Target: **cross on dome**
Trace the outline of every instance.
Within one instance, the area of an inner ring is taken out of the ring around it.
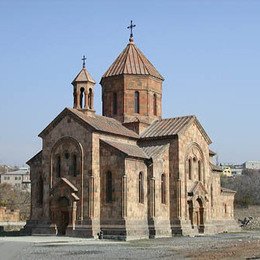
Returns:
[[[133,41],[133,28],[137,26],[133,24],[132,19],[130,25],[130,26],[127,27],[127,29],[130,29],[130,39],[128,40]]]

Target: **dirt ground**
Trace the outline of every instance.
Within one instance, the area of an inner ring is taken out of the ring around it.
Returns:
[[[0,259],[9,260],[75,260],[100,260],[104,259],[113,260],[133,259],[138,260],[147,260],[160,259],[171,260],[192,259],[196,260],[227,259],[233,260],[260,259],[260,232],[256,230],[252,231],[245,231],[238,233],[226,233],[210,236],[188,237],[178,237],[131,241],[127,242],[110,240],[104,240],[64,237],[46,236],[0,237]]]
[[[190,249],[188,253],[186,253],[187,251],[186,250],[182,252],[187,258],[196,259],[206,260],[209,259],[260,259],[260,241],[258,240],[251,240],[247,241],[240,241],[220,242],[219,244],[208,247],[202,249],[194,250]]]

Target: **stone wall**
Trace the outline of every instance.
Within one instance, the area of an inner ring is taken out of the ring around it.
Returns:
[[[260,217],[260,206],[256,205],[251,205],[253,206],[243,207],[235,207],[234,210],[234,215],[236,220],[239,219],[244,219],[246,217],[251,216],[255,218],[256,218]]]
[[[135,76],[127,75],[119,76],[106,78],[102,79],[102,83],[103,111],[103,115],[114,118],[122,122],[128,121],[132,121],[132,118],[137,118],[141,121],[152,122],[152,121],[161,117],[161,96],[162,89],[161,81],[152,77],[148,76],[134,75]],[[135,96],[135,91],[139,91],[139,113],[135,113],[135,108],[134,104]],[[113,112],[113,96],[115,92],[117,95],[117,112],[115,115]],[[156,109],[157,115],[154,115],[153,106],[153,96],[155,93],[157,98],[156,103]]]
[[[245,208],[240,207],[236,207],[234,211],[235,211],[235,218],[238,222],[238,219],[244,221],[242,228],[242,229],[249,230],[260,230],[260,206],[256,205],[251,205],[253,206],[243,207]],[[242,224],[239,220],[239,224],[241,225]]]
[[[20,212],[19,210],[12,210],[8,209],[5,207],[0,207],[0,222],[19,222],[19,218]]]

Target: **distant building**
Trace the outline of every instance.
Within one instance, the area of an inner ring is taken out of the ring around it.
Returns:
[[[223,170],[223,175],[224,175],[228,177],[232,176],[232,169],[229,167],[225,167]]]
[[[230,163],[221,163],[220,165],[223,170],[223,175],[230,177],[236,175],[241,175],[243,170],[243,166],[241,165]]]
[[[25,168],[26,167],[22,168],[18,169],[20,170],[8,172],[2,173],[0,175],[0,182],[3,183],[8,183],[14,186],[23,190],[30,190],[31,183],[30,178],[30,172],[29,168]]]
[[[225,163],[221,163],[220,165],[223,170],[223,174],[227,176],[232,176],[237,175],[241,175],[244,169],[260,169],[260,161],[246,161],[245,163],[241,164]],[[230,175],[230,171],[231,171],[231,175]]]
[[[260,161],[245,161],[247,162],[243,163],[243,168],[246,169],[260,169]]]
[[[234,164],[230,167],[231,169],[233,177],[235,175],[241,175],[244,169],[242,164]]]

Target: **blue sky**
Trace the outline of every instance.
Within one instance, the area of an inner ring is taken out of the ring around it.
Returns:
[[[132,19],[136,26],[134,33],[135,43],[165,78],[163,85],[163,118],[195,114],[213,141],[211,148],[218,153],[220,162],[230,162],[241,163],[247,160],[260,160],[260,139],[259,135],[260,123],[259,113],[260,81],[260,1],[218,0],[199,1],[193,0],[173,0],[155,1],[149,0],[74,1],[62,0],[28,1],[0,0],[0,95],[1,99],[0,106],[1,125],[0,136],[0,163],[15,165],[22,165],[41,149],[41,140],[37,135],[66,107],[72,107],[72,87],[70,83],[81,69],[83,55],[87,56],[86,67],[96,81],[94,106],[98,114],[101,114],[101,88],[98,83],[104,73],[128,43],[129,32],[126,28]]]

